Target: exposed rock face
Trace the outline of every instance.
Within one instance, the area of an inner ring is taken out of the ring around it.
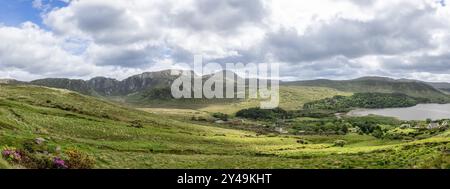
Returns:
[[[146,90],[154,88],[165,87],[167,87],[171,85],[174,80],[178,77],[177,75],[173,76],[170,70],[165,70],[167,71],[155,72],[148,72],[130,77],[122,81],[120,85],[120,92],[123,94],[129,94]]]
[[[120,88],[121,82],[115,79],[108,78],[102,77],[98,77],[91,79],[86,82],[88,86],[94,90],[97,94],[104,96],[113,96],[120,95],[119,90],[120,92]]]
[[[113,96],[117,96],[126,95],[156,88],[160,88],[169,87],[174,80],[179,76],[177,75],[171,75],[171,70],[164,70],[166,71],[154,72],[148,72],[137,75],[132,76],[121,81],[115,79],[103,77],[97,77],[86,81],[82,80],[76,80],[60,78],[50,78],[31,81],[30,84],[49,87],[66,89],[82,93],[88,95]]]
[[[30,84],[49,87],[66,89],[82,93],[83,94],[87,94],[91,95],[95,94],[94,90],[90,87],[86,81],[82,80],[76,80],[61,78],[46,78],[48,79],[43,79],[32,81],[31,80]]]

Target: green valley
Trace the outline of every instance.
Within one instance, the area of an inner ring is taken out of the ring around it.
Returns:
[[[340,121],[335,118],[315,118],[300,116],[285,119],[276,117],[265,120],[251,119],[237,117],[234,113],[240,110],[258,106],[258,100],[248,100],[229,103],[206,102],[197,108],[188,102],[183,102],[176,106],[175,102],[158,100],[166,103],[157,107],[155,102],[148,102],[137,109],[137,103],[129,105],[121,101],[110,102],[106,100],[113,97],[100,98],[83,95],[69,90],[18,84],[0,84],[0,148],[9,150],[26,151],[28,161],[4,158],[0,160],[0,168],[32,168],[36,166],[45,167],[50,161],[61,158],[73,163],[69,167],[113,168],[297,168],[450,168],[450,132],[444,128],[432,131],[417,129],[420,134],[397,138],[388,136],[397,133],[401,134],[414,128],[400,128],[402,121],[389,121],[385,118],[375,118],[369,121],[364,118]],[[294,113],[306,103],[339,95],[350,96],[352,93],[321,87],[289,87],[283,86],[281,90],[281,107]],[[313,130],[310,134],[303,133],[312,127],[341,129],[341,125],[349,126],[345,132],[331,133]],[[367,124],[382,128],[384,138],[369,132],[361,132],[357,130]],[[218,112],[226,113],[230,116],[225,121],[223,116],[212,116]],[[427,124],[420,121],[417,126]]]

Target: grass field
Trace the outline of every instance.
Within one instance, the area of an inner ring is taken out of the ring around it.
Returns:
[[[125,101],[139,108],[155,108],[156,110],[167,109],[185,109],[192,110],[192,109],[205,112],[221,112],[229,114],[233,114],[242,109],[256,107],[260,106],[261,99],[255,99],[233,100],[226,99],[206,100],[155,100],[141,99],[136,96],[130,96]],[[331,97],[338,95],[350,96],[353,93],[339,91],[334,89],[318,87],[292,86],[280,86],[280,107],[289,110],[301,109],[305,103]],[[123,101],[123,99],[114,98],[117,101]]]
[[[81,95],[69,91],[29,86],[0,85],[0,147],[5,146],[20,147],[24,141],[38,137],[45,138],[51,146],[63,149],[76,148],[91,155],[96,161],[95,168],[287,168],[450,168],[450,160],[448,154],[450,139],[448,132],[432,138],[409,142],[390,140],[382,140],[369,136],[352,134],[343,136],[296,136],[258,135],[253,132],[229,129],[180,121],[172,118],[177,112],[172,115],[150,113]],[[344,139],[349,143],[344,147],[335,147],[332,142],[338,139]],[[130,127],[131,123],[137,120],[143,123],[143,128]],[[7,168],[14,165],[7,164],[4,160],[0,160],[0,168]],[[301,144],[297,142],[301,138],[311,142],[308,144]],[[182,111],[178,114],[196,114],[196,111]],[[292,96],[291,100],[299,98]]]

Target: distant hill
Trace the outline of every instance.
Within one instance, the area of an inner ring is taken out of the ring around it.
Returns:
[[[25,82],[23,82],[12,79],[0,79],[0,84],[20,84]]]
[[[405,94],[412,97],[416,97],[427,98],[434,102],[450,102],[450,96],[444,93],[438,89],[427,83],[419,81],[401,79],[397,80],[389,78],[381,77],[365,77],[351,80],[328,80],[324,79],[304,81],[286,82],[282,85],[291,86],[306,86],[323,87],[336,89],[342,91],[360,93],[398,93]]]
[[[171,99],[168,92],[171,84],[179,75],[171,75],[171,70],[166,70],[155,72],[148,72],[132,76],[121,81],[115,79],[103,77],[98,77],[87,80],[77,80],[61,78],[50,78],[37,80],[29,82],[28,84],[66,89],[93,96],[112,97],[124,97],[138,103],[149,101],[160,100],[166,101]],[[304,81],[286,82],[282,83],[284,92],[290,87],[297,86],[328,88],[344,92],[355,93],[400,93],[413,97],[428,98],[431,102],[444,103],[450,102],[450,97],[446,92],[450,92],[450,84],[446,83],[428,83],[420,81],[404,79],[395,79],[383,77],[363,77],[358,79],[348,80],[330,80],[324,79]],[[17,84],[25,84],[27,83],[14,80],[0,80],[0,83]],[[201,78],[205,81],[214,75],[205,75]],[[237,74],[232,73],[234,78],[239,78]],[[227,81],[233,78],[225,78],[223,82]],[[222,103],[228,103],[231,101],[219,101]],[[196,75],[192,71],[193,77],[200,77]],[[198,104],[198,101],[194,101],[194,104]],[[225,76],[227,71],[223,71]]]
[[[77,80],[61,78],[49,78],[45,79],[41,79],[33,81],[32,80],[29,84],[48,87],[66,89],[78,92],[83,94],[87,94],[91,95],[95,94],[95,90],[89,86],[87,82],[83,80]]]
[[[165,71],[151,72],[147,72],[129,77],[121,81],[115,79],[103,77],[96,77],[86,81],[84,80],[78,80],[62,78],[50,78],[35,80],[28,83],[29,84],[57,88],[67,89],[88,95],[105,96],[125,96],[138,93],[149,93],[152,89],[170,88],[173,81],[179,77],[177,74],[171,75],[172,70],[163,70]],[[201,76],[202,80],[205,81],[215,75],[213,74]],[[239,77],[236,73],[228,72],[235,78]],[[225,77],[223,83],[234,78],[229,78]],[[192,77],[201,77],[192,72],[191,70]],[[226,75],[227,71],[223,71],[223,76],[230,76]],[[181,70],[173,70],[178,71],[181,75]],[[9,84],[14,84],[18,82],[12,83]]]
[[[432,82],[428,83],[428,84],[444,92],[445,93],[450,94],[450,83],[440,82]]]
[[[0,149],[7,146],[22,149],[38,139],[44,138],[44,142],[38,145],[40,149],[52,149],[43,153],[31,153],[32,157],[40,157],[32,161],[40,164],[56,155],[77,149],[94,159],[94,168],[99,169],[113,168],[118,169],[162,169],[166,168],[177,169],[230,169],[234,168],[251,169],[294,168],[303,169],[324,168],[322,169],[355,167],[360,168],[441,168],[446,159],[442,158],[430,162],[430,157],[447,157],[444,150],[450,141],[449,133],[412,141],[404,141],[380,140],[368,135],[292,136],[236,130],[225,125],[199,121],[191,121],[162,114],[149,113],[70,91],[29,85],[10,85],[0,84]],[[0,168],[15,168],[22,169],[35,167],[26,167],[22,164],[12,164],[0,157]],[[295,88],[309,93],[313,98],[319,98],[311,87],[289,87],[289,91]],[[349,143],[342,147],[330,146],[338,139]],[[296,102],[307,96],[292,92]],[[384,158],[396,160],[383,165],[377,162]],[[317,91],[317,94],[332,95],[329,89]],[[245,121],[243,127],[259,124]],[[397,158],[414,156],[414,162],[407,158]],[[304,139],[309,144],[300,144]]]
[[[178,76],[177,75],[173,76],[171,74],[171,70],[164,70],[166,71],[154,72],[148,72],[137,75],[132,76],[121,81],[115,79],[103,77],[96,77],[86,81],[84,80],[78,80],[62,78],[49,78],[36,80],[29,82],[29,84],[49,87],[66,89],[78,92],[83,94],[97,96],[123,96],[156,88],[169,86]]]

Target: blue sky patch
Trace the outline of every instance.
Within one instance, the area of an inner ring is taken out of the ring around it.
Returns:
[[[25,22],[29,21],[34,23],[40,26],[45,28],[42,22],[41,14],[44,10],[33,6],[33,0],[2,0],[0,8],[0,23],[9,26],[17,26]],[[48,5],[48,7],[53,8],[58,7],[62,7],[68,4],[64,2],[59,0],[42,0],[42,5]]]

